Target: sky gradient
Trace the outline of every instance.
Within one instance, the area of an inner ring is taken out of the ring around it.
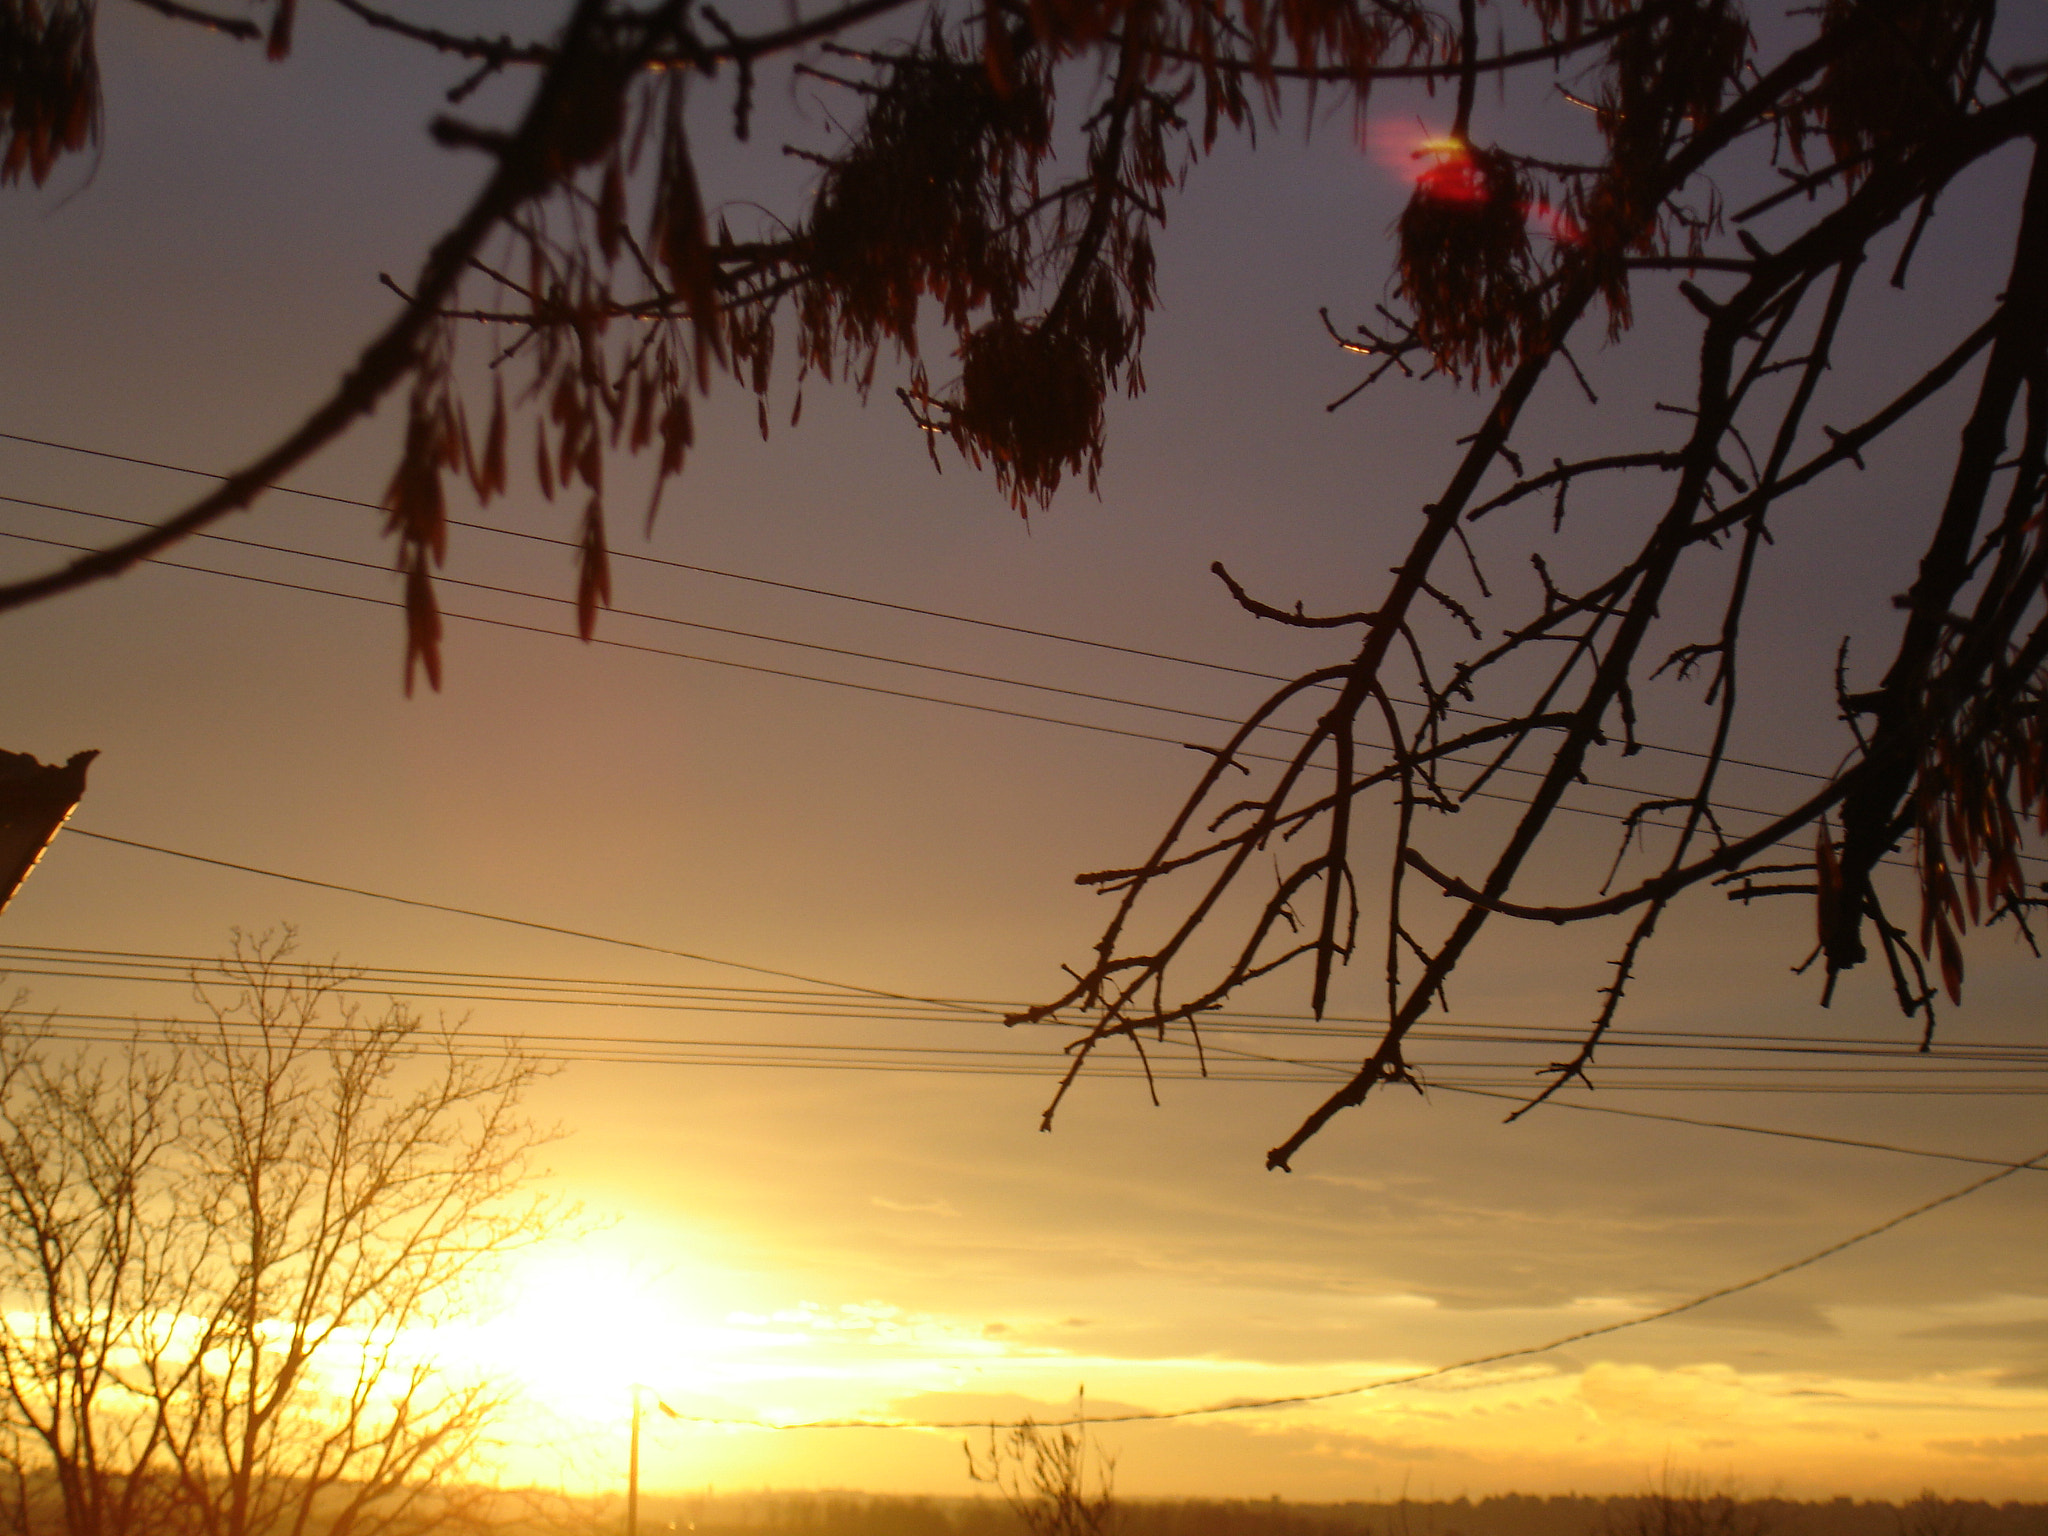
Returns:
[[[707,1420],[1053,1415],[1083,1386],[1101,1413],[1328,1391],[1557,1338],[1762,1274],[1973,1180],[1980,1166],[1557,1108],[1504,1127],[1501,1102],[1449,1092],[1382,1098],[1333,1125],[1284,1176],[1260,1159],[1318,1097],[1312,1082],[1167,1081],[1156,1109],[1132,1075],[1086,1078],[1041,1136],[1057,1058],[981,1013],[900,1023],[848,1016],[847,988],[986,1003],[1047,996],[1102,916],[1072,874],[1138,857],[1184,790],[1217,723],[679,628],[650,614],[1231,717],[1258,698],[1256,679],[627,561],[597,646],[579,646],[562,603],[449,586],[446,608],[524,628],[451,621],[446,690],[403,696],[397,586],[370,510],[280,494],[219,532],[361,562],[351,567],[211,543],[169,557],[296,587],[156,567],[1,619],[0,746],[53,760],[99,748],[77,828],[317,880],[633,941],[638,949],[308,887],[66,833],[5,917],[0,944],[184,956],[218,953],[230,929],[297,925],[304,955],[370,967],[728,991],[683,1009],[440,992],[478,1031],[721,1042],[1039,1051],[1013,1076],[577,1061],[546,1084],[535,1107],[563,1127],[550,1174],[601,1230],[515,1276],[506,1317],[457,1346],[518,1364],[537,1386],[518,1474],[588,1482],[616,1465],[629,1382]],[[1365,152],[1338,111],[1305,140],[1298,121],[1200,166],[1167,226],[1146,397],[1115,404],[1100,498],[1077,489],[1025,523],[964,463],[933,465],[891,399],[810,388],[799,426],[759,437],[751,400],[715,390],[697,454],[648,539],[617,535],[620,551],[1283,675],[1337,652],[1243,615],[1206,572],[1219,559],[1274,602],[1353,608],[1392,559],[1483,405],[1441,380],[1322,409],[1357,379],[1315,314],[1361,315],[1384,294],[1403,143],[1441,104],[1390,94]],[[1785,1280],[1677,1318],[1514,1363],[1322,1404],[1104,1429],[1126,1492],[1307,1498],[1636,1490],[1668,1466],[1790,1495],[2048,1497],[2048,1175],[2024,1174]],[[13,187],[0,231],[0,431],[206,471],[232,467],[297,419],[391,308],[378,273],[405,274],[478,173],[421,132],[453,71],[315,7],[286,64],[118,6],[104,13],[105,146],[36,193]],[[1910,558],[1887,535],[1941,471],[1942,419],[1841,493],[1802,502],[1771,575],[1778,654],[1751,756],[1813,769],[1840,749],[1785,728],[1830,687],[1834,637],[1882,612]],[[1851,976],[1830,1011],[1788,971],[1807,941],[1805,911],[1739,911],[1702,891],[1683,905],[1637,987],[1634,1026],[1913,1041],[1877,974]],[[1619,1068],[1586,1103],[2012,1160],[2048,1146],[2040,1097],[1642,1091]],[[647,1483],[967,1492],[956,1432],[771,1430],[658,1420],[648,1429]],[[0,530],[89,545],[190,495],[191,477],[0,437]],[[1847,339],[1844,368],[1920,346],[1997,282],[2019,174],[2008,157],[1946,204],[1884,329]],[[1454,1017],[1481,1026],[1574,1026],[1591,1014],[1613,932],[1498,934],[1453,992]],[[1571,433],[1649,411],[1672,314],[1653,296],[1628,343],[1588,362],[1605,415],[1556,386],[1542,420]],[[2040,1041],[2042,973],[2000,936],[1978,942],[1955,1040]],[[824,103],[798,90],[772,100],[751,160],[704,134],[714,196],[787,197],[804,183],[781,138],[823,133]],[[451,576],[561,599],[574,590],[567,550],[458,528]],[[12,948],[0,962],[37,1007],[147,1016],[184,1005],[179,987],[52,976]],[[391,408],[296,477],[300,489],[376,502],[401,422]],[[680,951],[833,982],[840,999],[741,1013],[730,989],[804,984],[653,951]],[[660,649],[1141,732],[1143,740],[658,654]],[[485,520],[560,538],[567,515],[517,491]],[[1566,563],[1621,505],[1593,508],[1546,549]],[[41,569],[54,547],[3,539],[0,570]],[[1337,1011],[1375,1012],[1373,967],[1358,967]],[[1607,858],[1611,830],[1592,822],[1558,857]],[[1276,988],[1246,1005],[1298,1016],[1300,993]],[[1437,1059],[1492,1061],[1482,1037]],[[1525,1061],[1466,1078],[1529,1081]]]

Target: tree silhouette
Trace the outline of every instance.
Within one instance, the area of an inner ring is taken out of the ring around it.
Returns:
[[[1040,1424],[1028,1416],[1007,1426],[990,1425],[985,1451],[978,1456],[971,1441],[963,1442],[969,1476],[975,1482],[995,1485],[1031,1536],[1115,1536],[1120,1511],[1114,1495],[1114,1459],[1092,1440],[1086,1416],[1085,1388],[1077,1392],[1073,1418],[1053,1424]]]
[[[400,1534],[448,1525],[478,1493],[462,1483],[507,1391],[501,1383],[441,1368],[428,1344],[433,1326],[457,1314],[479,1269],[539,1234],[540,1210],[518,1194],[536,1136],[517,1108],[538,1069],[521,1059],[467,1052],[395,1006],[376,1017],[335,999],[347,973],[288,961],[288,939],[241,940],[199,991],[208,1021],[106,1052],[46,1039],[17,1011],[0,1012],[0,1271],[12,1308],[0,1320],[0,1466],[9,1475],[0,1524],[27,1534],[232,1536],[306,1530]]]
[[[656,455],[656,500],[693,445],[692,398],[722,375],[766,400],[780,351],[798,373],[871,391],[885,359],[906,365],[898,395],[916,428],[985,466],[1020,512],[1100,466],[1108,394],[1142,389],[1141,347],[1154,295],[1153,233],[1174,190],[1221,138],[1405,79],[1444,92],[1453,112],[1393,233],[1393,292],[1375,318],[1331,336],[1364,360],[1362,380],[1447,373],[1482,395],[1462,456],[1385,589],[1353,613],[1316,617],[1261,600],[1219,570],[1237,602],[1272,622],[1333,631],[1347,649],[1279,690],[1221,748],[1145,859],[1083,878],[1117,897],[1115,915],[1069,990],[1019,1018],[1080,1023],[1067,1086],[1103,1041],[1188,1032],[1237,988],[1298,964],[1320,1016],[1370,905],[1391,1019],[1350,1079],[1268,1155],[1273,1167],[1378,1085],[1416,1082],[1404,1043],[1490,920],[1628,922],[1586,1039],[1545,1089],[1584,1078],[1658,924],[1682,892],[1716,882],[1741,901],[1801,895],[1813,904],[1824,994],[1874,947],[1925,1043],[1938,993],[1961,997],[1965,929],[1997,920],[2025,929],[2024,837],[2048,818],[2042,760],[2048,303],[2048,85],[2039,62],[2007,57],[1995,0],[1829,0],[1758,30],[1735,0],[1442,0],[995,0],[928,11],[910,0],[857,0],[748,32],[700,0],[579,0],[549,40],[453,35],[360,0],[334,0],[364,22],[470,64],[432,135],[492,166],[341,386],[271,450],[145,534],[0,592],[9,607],[116,573],[233,510],[401,387],[409,425],[385,503],[407,591],[407,668],[440,683],[441,635],[432,577],[447,555],[447,497],[459,480],[489,501],[521,465],[579,520],[578,621],[587,638],[609,594],[605,464],[613,452]],[[1786,501],[1841,482],[1876,443],[1963,400],[1946,495],[1922,509],[1918,569],[1892,630],[1836,655],[1834,707],[1810,729],[1842,755],[1805,793],[1736,828],[1718,807],[1742,717],[1745,622]],[[2010,230],[2009,282],[1939,351],[1845,395],[1830,363],[1882,283],[1941,282],[1913,259],[1945,191],[2006,153],[2034,155]],[[807,207],[739,236],[704,203],[689,135],[706,91],[744,139],[762,71],[798,70],[844,96],[849,129],[821,150]],[[1641,284],[1670,282],[1697,316],[1697,350],[1665,362],[1663,434],[1570,459],[1525,439],[1537,391],[1586,388],[1573,343],[1628,332]],[[88,0],[0,0],[0,167],[36,180],[92,138],[99,111]],[[1608,759],[1635,755],[1641,695],[1698,691],[1692,785],[1633,806],[1610,878],[1576,902],[1527,900],[1528,876],[1576,786]],[[1553,573],[1527,533],[1504,535],[1534,566],[1528,602],[1494,591],[1467,531],[1602,494],[1625,484],[1635,530],[1601,571]],[[1424,846],[1434,822],[1521,770],[1535,785],[1481,869],[1446,871]],[[1482,108],[1482,83],[1541,75],[1587,147],[1576,160],[1536,154],[1533,108]],[[481,80],[523,70],[534,85],[516,122],[483,125],[454,110]],[[1720,619],[1702,634],[1676,631],[1671,598],[1704,582],[1719,590]],[[140,0],[171,18],[254,40],[255,24],[165,0]],[[1284,763],[1249,749],[1260,728],[1299,716],[1305,735]],[[457,355],[478,334],[498,364],[480,395]],[[294,0],[263,0],[271,55],[288,48]],[[958,371],[935,382],[921,326],[948,333]],[[1416,886],[1452,898],[1447,925],[1416,920]],[[1060,101],[1081,104],[1065,138],[1053,131]]]

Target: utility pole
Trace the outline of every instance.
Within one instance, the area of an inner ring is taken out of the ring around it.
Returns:
[[[638,1536],[638,1497],[640,1453],[641,1405],[641,1386],[636,1382],[632,1387],[629,1441],[629,1459],[626,1516],[626,1536]]]

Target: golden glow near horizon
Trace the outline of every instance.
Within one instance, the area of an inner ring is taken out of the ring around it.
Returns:
[[[512,1264],[496,1316],[443,1339],[455,1355],[521,1387],[496,1469],[499,1476],[588,1492],[617,1486],[635,1387],[643,1391],[643,1482],[648,1489],[777,1485],[964,1494],[957,1429],[774,1429],[845,1417],[908,1423],[1064,1416],[1084,1383],[1094,1416],[1235,1401],[1404,1376],[1432,1362],[1412,1357],[1293,1367],[1218,1353],[1177,1357],[1055,1347],[1034,1334],[876,1301],[800,1302],[752,1310],[720,1304],[732,1278],[643,1251],[616,1232],[547,1243]],[[1967,1486],[2003,1496],[2048,1496],[2035,1427],[2048,1420],[2048,1390],[2014,1394],[1982,1369],[1908,1381],[1801,1369],[1744,1369],[1722,1358],[1667,1366],[1594,1357],[1574,1361],[1539,1358],[1320,1403],[1098,1429],[1129,1494],[1241,1495],[1269,1480],[1299,1499],[1363,1497],[1407,1485],[1420,1497],[1503,1491],[1631,1490],[1669,1464],[1738,1483],[1749,1492],[1818,1497],[1846,1487],[1894,1495]],[[1639,1310],[1614,1298],[1584,1297],[1517,1325],[1551,1333]],[[1435,1311],[1425,1299],[1382,1297],[1389,1321]]]

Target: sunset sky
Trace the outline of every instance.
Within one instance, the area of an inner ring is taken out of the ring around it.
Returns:
[[[2041,1070],[1972,1077],[1943,1062],[1869,1083],[2028,1088],[2011,1094],[1682,1091],[1644,1087],[1624,1052],[1595,1093],[1503,1126],[1506,1092],[1549,1057],[1485,1044],[1486,1026],[1573,1028],[1591,1016],[1617,930],[1494,934],[1451,993],[1472,1040],[1425,1048],[1447,1091],[1379,1098],[1336,1122],[1282,1175],[1261,1160],[1320,1097],[1318,1072],[1221,1057],[1223,1081],[1195,1081],[1181,1052],[1156,1109],[1120,1055],[1037,1128],[1059,1070],[1058,1038],[1000,1028],[1001,1005],[1055,994],[1103,915],[1072,875],[1141,858],[1223,724],[663,623],[649,614],[1234,719],[1261,695],[1258,678],[1163,657],[1287,675],[1343,653],[1342,643],[1258,625],[1207,574],[1218,559],[1272,602],[1348,610],[1369,601],[1484,404],[1448,383],[1385,384],[1329,414],[1359,374],[1316,318],[1361,320],[1387,292],[1387,232],[1440,101],[1386,92],[1364,149],[1343,106],[1218,149],[1171,211],[1143,398],[1114,403],[1100,497],[1075,486],[1027,523],[948,449],[939,474],[884,383],[870,404],[813,383],[793,430],[786,383],[766,442],[742,391],[714,389],[693,460],[648,538],[621,517],[618,551],[904,606],[898,609],[623,559],[598,647],[575,642],[568,550],[457,528],[448,574],[549,599],[446,586],[449,639],[446,689],[403,694],[398,587],[374,512],[403,414],[395,405],[292,479],[341,502],[278,494],[217,532],[358,563],[191,542],[168,558],[287,586],[156,567],[0,619],[0,747],[52,760],[100,749],[75,827],[111,838],[586,935],[413,907],[66,833],[0,922],[0,964],[38,1007],[129,1019],[190,1009],[179,985],[110,979],[106,956],[209,956],[238,929],[298,928],[302,956],[413,976],[370,982],[574,1059],[538,1093],[553,1187],[582,1202],[594,1235],[543,1246],[506,1282],[506,1310],[451,1343],[532,1383],[514,1474],[588,1484],[618,1467],[632,1382],[695,1422],[649,1419],[647,1484],[968,1492],[957,1431],[758,1428],[827,1416],[939,1421],[1061,1413],[1080,1386],[1103,1415],[1336,1390],[1547,1341],[1750,1279],[1973,1181],[1986,1166],[1585,1111],[1588,1104],[2012,1161],[2048,1148]],[[102,17],[103,148],[1,198],[0,533],[1,571],[21,575],[120,530],[164,514],[292,425],[351,359],[479,172],[422,132],[456,70],[314,4],[288,62],[113,4]],[[2048,1497],[2048,1174],[2025,1173],[1783,1280],[1674,1319],[1496,1366],[1319,1403],[1104,1428],[1123,1492],[1329,1499],[1641,1488],[1668,1466],[1788,1495]],[[1845,745],[1794,729],[1831,690],[1835,645],[1911,578],[1885,519],[1939,479],[1952,416],[1787,513],[1752,758],[1825,770]],[[1626,1016],[1632,1028],[1916,1042],[1874,966],[1820,1010],[1805,907],[1737,909],[1702,890],[1669,919]],[[1845,347],[1844,371],[1933,347],[2001,281],[2024,160],[2004,157],[1942,204],[1910,287]],[[704,123],[711,195],[790,205],[805,178],[782,141],[826,142],[828,102],[777,84],[746,155]],[[1978,938],[1953,1042],[2040,1043],[2044,972],[2002,931]],[[1692,345],[1665,295],[1645,290],[1634,336],[1585,363],[1611,414],[1648,419],[1661,361]],[[510,501],[456,515],[560,539],[571,515],[517,485]],[[1244,1035],[1244,1049],[1335,1062],[1356,1043]],[[1547,508],[1487,547],[1517,581]],[[1335,1013],[1381,1011],[1371,962],[1343,982]],[[519,30],[482,0],[448,0],[448,26]],[[1156,653],[1151,658],[932,617],[954,614]],[[1559,380],[1543,422],[1604,423]],[[1613,828],[1590,820],[1565,847],[1605,866]],[[1299,1017],[1299,983],[1244,1006]]]

